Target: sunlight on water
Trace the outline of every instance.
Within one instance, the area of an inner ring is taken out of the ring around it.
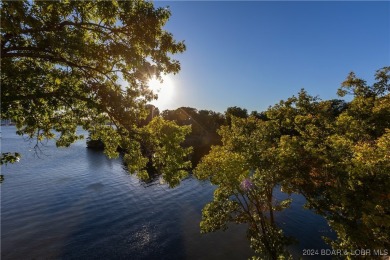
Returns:
[[[146,184],[127,173],[121,159],[109,160],[100,152],[87,149],[83,140],[66,149],[57,149],[51,141],[42,149],[46,155],[37,158],[28,143],[14,134],[15,127],[2,127],[2,147],[3,151],[16,150],[22,152],[22,158],[19,163],[1,167],[6,181],[1,185],[2,195],[2,231],[1,238],[3,259],[56,259],[60,258],[73,259],[160,259],[164,257],[168,259],[247,259],[252,253],[248,246],[245,226],[231,225],[227,231],[201,235],[199,225],[202,207],[212,199],[214,188],[208,183],[186,178],[178,188],[170,189],[159,180]],[[302,243],[291,248],[299,256],[303,248],[327,248],[321,240],[321,230],[329,230],[324,220],[320,217],[302,208],[304,200],[301,196],[296,195],[290,208],[277,215],[277,220],[288,235],[294,235]],[[283,199],[283,193],[277,193],[278,199]]]

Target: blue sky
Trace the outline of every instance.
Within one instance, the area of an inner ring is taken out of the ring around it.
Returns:
[[[311,95],[317,95],[323,99],[337,98],[336,91],[349,72],[353,71],[360,77],[372,83],[376,69],[390,65],[390,2],[315,2],[305,1],[301,2],[237,1],[156,1],[155,6],[169,6],[173,14],[165,27],[178,40],[185,40],[187,51],[182,54],[175,56],[181,63],[182,68],[179,74],[174,76],[175,94],[170,102],[159,109],[174,109],[181,106],[186,106],[223,112],[230,106],[239,106],[247,109],[261,111],[272,105],[297,93],[301,88],[305,88]]]

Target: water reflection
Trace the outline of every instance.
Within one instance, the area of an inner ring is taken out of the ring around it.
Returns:
[[[102,154],[85,148],[85,142],[81,141],[67,149],[56,149],[54,143],[49,143],[47,147],[50,157],[36,160],[29,150],[29,146],[19,137],[14,134],[15,127],[2,127],[2,147],[4,151],[12,149],[20,151],[23,157],[20,163],[2,167],[2,172],[5,176],[5,182],[1,184],[2,194],[2,231],[1,235],[3,259],[105,259],[246,259],[253,254],[246,239],[246,227],[242,225],[231,225],[227,231],[201,235],[199,227],[201,216],[201,210],[206,203],[212,200],[214,188],[209,184],[189,177],[177,188],[171,189],[159,183],[158,179],[148,183],[143,183],[125,171],[121,159],[109,160]],[[300,207],[303,202],[302,197],[296,196],[291,207],[277,216],[277,221],[282,224],[286,234],[299,238],[300,244],[292,249],[299,257],[302,253],[302,248],[328,248],[321,240],[319,231],[327,228],[326,222],[320,217]]]
[[[100,168],[104,165],[105,166],[110,166],[111,169],[113,162],[113,161],[107,158],[107,157],[102,154],[102,151],[86,148],[86,161],[88,162],[88,166],[91,170],[95,170]]]

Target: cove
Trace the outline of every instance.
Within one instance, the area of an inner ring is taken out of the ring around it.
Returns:
[[[177,188],[171,189],[157,180],[149,183],[140,182],[136,177],[128,174],[120,159],[108,160],[103,153],[91,150],[86,148],[85,140],[79,141],[68,148],[56,148],[53,142],[46,143],[40,154],[36,155],[31,144],[15,134],[15,126],[2,127],[2,151],[18,151],[23,155],[19,163],[2,166],[2,173],[6,179],[1,185],[1,255],[3,259],[241,259],[246,259],[254,253],[249,248],[244,225],[231,225],[227,231],[208,234],[200,234],[199,224],[203,206],[212,199],[214,188],[207,182],[201,182],[191,177],[184,180]],[[288,236],[294,236],[300,242],[289,249],[295,258],[318,259],[320,256],[301,256],[304,249],[322,250],[331,249],[322,241],[321,236],[334,236],[323,217],[303,208],[305,200],[301,195],[292,194],[293,202],[290,207],[276,215],[277,222]],[[276,191],[275,197],[280,200],[287,195]],[[321,259],[330,259],[332,256],[322,256]]]

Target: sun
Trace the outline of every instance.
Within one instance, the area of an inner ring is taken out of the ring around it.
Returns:
[[[158,95],[158,100],[154,100],[150,103],[152,104],[160,109],[165,109],[168,104],[172,101],[174,94],[174,86],[173,81],[170,75],[162,75],[162,82],[159,80],[155,78],[150,79],[148,83],[149,88],[156,94]]]

